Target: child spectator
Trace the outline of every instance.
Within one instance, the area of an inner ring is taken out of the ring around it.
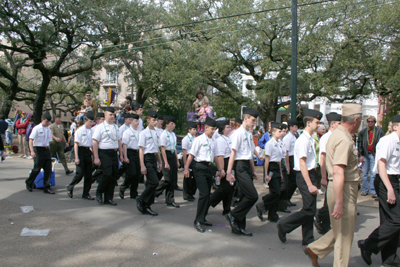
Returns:
[[[200,123],[201,122],[205,122],[206,118],[210,115],[211,111],[211,108],[209,108],[208,103],[208,101],[204,101],[202,104],[202,107],[197,115],[201,116],[199,118]],[[202,132],[204,131],[204,124],[199,123],[199,131]]]

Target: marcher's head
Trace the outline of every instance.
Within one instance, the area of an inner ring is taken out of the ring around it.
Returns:
[[[109,124],[113,124],[115,121],[115,111],[114,107],[107,107],[105,112],[104,113],[105,121]]]
[[[211,138],[215,132],[216,128],[217,128],[217,124],[215,120],[209,117],[206,117],[206,119],[204,123],[205,125],[205,134],[209,137],[207,138]]]
[[[281,123],[275,122],[271,122],[271,131],[272,137],[276,140],[280,139],[282,134],[282,131],[283,127]]]
[[[280,139],[283,139],[284,136],[286,136],[288,127],[287,126],[286,124],[282,123],[282,131]]]
[[[85,117],[85,126],[88,130],[89,129],[94,125],[94,115],[93,111],[91,111],[87,113]]]
[[[96,122],[97,124],[101,124],[104,120],[104,113],[100,112],[98,114],[97,112]]]
[[[138,127],[139,123],[139,116],[136,114],[131,114],[131,124],[132,128],[136,129]]]
[[[229,136],[230,132],[231,134],[231,129],[230,122],[228,120],[224,120],[222,121],[218,121],[217,123],[218,133],[221,135]]]
[[[157,120],[158,114],[154,111],[150,109],[147,111],[147,115],[146,119],[148,127],[152,129],[157,126]]]
[[[61,125],[61,114],[56,114],[55,117],[54,122],[59,125],[60,123]]]
[[[204,97],[204,93],[202,91],[198,91],[196,94],[196,98],[200,100]]]
[[[137,115],[142,116],[143,114],[143,106],[140,104],[136,103],[134,106],[134,111],[135,111]]]
[[[342,116],[341,115],[336,113],[337,112],[332,112],[328,114],[326,114],[326,117],[328,121],[328,126],[331,131],[334,131],[341,123]]]
[[[367,118],[367,122],[368,128],[373,129],[375,126],[376,122],[376,118],[374,116],[370,116]]]
[[[319,122],[323,115],[322,113],[316,110],[310,109],[304,109],[303,112],[303,117],[304,115],[303,121],[305,126],[305,130],[306,130],[310,133],[317,131],[319,124]]]
[[[341,125],[345,128],[352,134],[353,134],[357,133],[359,128],[361,124],[362,116],[362,106],[359,104],[343,104],[342,107],[342,121]]]
[[[289,120],[287,121],[288,123],[288,127],[289,131],[293,134],[296,133],[299,127],[299,124],[297,120]]]
[[[48,127],[50,124],[51,120],[51,116],[49,112],[47,111],[42,115],[41,120],[41,122],[43,126],[44,127]]]
[[[159,114],[158,113],[157,122],[157,126],[158,128],[162,128],[163,122],[163,115]]]
[[[189,133],[193,136],[195,136],[197,132],[197,124],[195,122],[189,121],[187,127],[188,134]]]
[[[125,113],[127,114],[124,114],[124,122],[126,125],[130,125],[131,121],[131,115],[129,113]]]
[[[173,131],[175,129],[176,125],[176,121],[175,117],[166,115],[164,115],[163,118],[163,127],[168,131]]]
[[[251,129],[253,129],[257,122],[257,117],[259,116],[259,112],[256,110],[251,108],[245,107],[243,107],[243,112],[242,119],[244,127],[248,130]]]

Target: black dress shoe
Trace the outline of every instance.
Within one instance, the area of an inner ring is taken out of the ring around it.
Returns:
[[[244,229],[240,228],[240,234],[246,236],[253,236],[253,234],[252,233],[247,231]]]
[[[286,241],[286,232],[285,234],[280,223],[280,221],[277,222],[278,236],[281,242],[285,243]]]
[[[228,221],[231,227],[232,231],[232,232],[236,233],[240,233],[240,230],[237,224],[236,220],[232,215],[230,211],[229,213],[225,215],[225,217]]]
[[[105,201],[104,204],[108,205],[117,206],[117,203],[113,202],[115,201],[109,200],[107,201]]]
[[[230,210],[226,211],[223,211],[222,214],[224,216],[230,212]]]
[[[148,214],[152,216],[158,216],[158,213],[154,211],[151,211],[153,210],[149,207],[145,209],[145,213]]]
[[[288,201],[288,206],[297,206],[297,204],[293,203],[290,201]]]
[[[69,190],[67,188],[67,194],[72,200],[73,196],[73,189]]]
[[[203,233],[205,232],[205,230],[202,226],[202,224],[198,221],[194,221],[194,227],[198,232]]]
[[[267,219],[271,222],[278,222],[279,221],[279,217],[271,217],[273,218],[269,218]]]
[[[188,198],[187,201],[194,202],[195,200],[195,198],[193,196],[192,198]]]
[[[48,188],[49,189],[44,189],[43,193],[50,194],[55,194],[55,192]]]
[[[258,217],[261,221],[262,223],[264,221],[263,214],[261,210],[256,206],[257,215]]]
[[[178,186],[174,189],[177,191],[183,191],[183,189]]]
[[[278,211],[278,212],[289,213],[291,213],[291,211],[287,209],[281,209],[279,210]]]
[[[144,210],[143,203],[140,197],[137,197],[136,199],[137,205],[136,205],[138,210],[142,213],[144,213]]]
[[[130,196],[130,199],[136,199],[137,196]]]
[[[371,257],[371,253],[367,248],[365,244],[365,240],[359,240],[358,242],[358,246],[360,249],[361,255],[366,264],[371,265],[372,262]]]
[[[103,198],[101,193],[97,193],[96,191],[96,199],[98,203],[103,204]]]
[[[171,206],[177,208],[178,208],[181,206],[179,205],[174,202],[172,203],[167,203],[167,206]]]
[[[30,192],[32,192],[33,191],[32,186],[31,186],[27,184],[26,185],[26,189]]]
[[[208,226],[212,226],[214,225],[206,220],[203,222],[200,223],[203,225]]]
[[[87,196],[83,196],[82,199],[93,200],[94,200],[96,199],[92,197],[89,195],[85,195]]]
[[[119,197],[122,199],[124,199],[124,191],[120,190],[119,191]]]
[[[66,173],[66,175],[72,174],[74,171],[72,170],[68,170]]]

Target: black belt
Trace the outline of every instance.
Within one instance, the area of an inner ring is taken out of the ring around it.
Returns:
[[[129,148],[126,150],[131,151],[138,152],[140,150],[136,149],[131,149]]]
[[[118,148],[114,148],[116,149],[99,149],[100,151],[109,152],[114,152],[118,151]]]
[[[44,146],[46,147],[42,146],[36,146],[33,148],[40,149],[49,149],[49,146]]]
[[[211,162],[203,161],[199,161],[201,162],[197,162],[195,163],[200,164],[208,166],[212,165],[212,163]]]
[[[79,149],[85,149],[90,150],[91,148],[92,147],[78,146]]]

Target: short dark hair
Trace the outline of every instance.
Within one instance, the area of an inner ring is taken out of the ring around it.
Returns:
[[[309,116],[305,116],[303,119],[304,126],[306,127],[307,126],[307,122],[313,122],[314,118],[314,117]]]
[[[223,135],[223,131],[224,131],[226,126],[229,126],[227,125],[223,125],[219,127],[218,128],[218,133],[221,135]]]
[[[200,90],[196,92],[196,98],[198,98],[198,95],[201,94],[204,96],[205,96],[204,92]]]

